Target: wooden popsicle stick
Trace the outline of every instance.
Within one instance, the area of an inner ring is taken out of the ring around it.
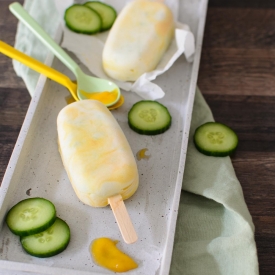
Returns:
[[[124,240],[127,244],[131,244],[137,241],[138,238],[130,218],[124,203],[121,195],[119,194],[108,198],[108,201],[110,205],[114,215],[119,227],[121,233]]]

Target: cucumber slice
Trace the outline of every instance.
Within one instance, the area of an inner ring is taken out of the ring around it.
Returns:
[[[204,124],[197,128],[194,134],[194,143],[198,151],[206,155],[211,156],[222,157],[231,155],[237,147],[238,143],[238,137],[236,133],[229,127],[221,123],[213,122],[209,122]]]
[[[100,15],[94,10],[85,6],[79,4],[75,4],[66,9],[64,17],[65,22],[67,27],[73,31],[78,33],[89,34],[93,34],[98,32],[101,30],[102,22]]]
[[[91,1],[84,3],[84,5],[96,11],[100,16],[102,20],[102,22],[101,31],[105,31],[111,28],[117,16],[117,14],[116,10],[112,7],[104,3],[97,1]]]
[[[142,100],[134,104],[130,110],[128,114],[128,123],[131,129],[140,134],[147,135],[155,135],[160,134],[164,132],[170,128],[172,119],[170,114],[167,108],[163,105],[155,101],[146,100]]]
[[[10,230],[15,234],[21,236],[25,236],[38,233],[50,227],[54,222],[56,218],[56,210],[54,205],[50,201],[43,198],[30,198],[21,201],[12,207],[7,214],[6,218],[6,222]]]
[[[67,223],[60,218],[56,218],[55,223],[51,227],[44,231],[40,233],[28,236],[21,237],[20,240],[23,247],[26,252],[31,255],[42,258],[49,257],[56,255],[60,253],[65,250],[69,243],[70,239],[70,229]]]

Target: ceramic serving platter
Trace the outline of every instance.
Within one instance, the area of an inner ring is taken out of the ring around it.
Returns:
[[[130,129],[127,122],[127,114],[132,105],[142,99],[135,94],[122,91],[125,98],[125,104],[120,108],[112,112],[126,135],[136,159],[139,171],[140,183],[137,192],[129,199],[124,202],[132,220],[138,236],[138,241],[130,245],[124,243],[110,207],[98,208],[93,208],[80,202],[72,188],[62,164],[57,145],[57,134],[56,119],[59,112],[67,103],[68,91],[60,85],[41,76],[5,174],[0,191],[0,274],[7,274],[112,274],[114,273],[98,266],[92,260],[89,249],[90,244],[95,238],[106,237],[119,241],[117,246],[127,254],[134,258],[140,267],[126,273],[148,275],[154,274],[163,275],[169,274],[179,202],[185,163],[187,146],[198,73],[203,35],[207,6],[207,0],[180,0],[179,21],[188,24],[195,37],[196,49],[193,63],[188,63],[182,55],[167,72],[157,78],[154,82],[162,87],[166,94],[159,102],[163,103],[170,111],[172,118],[172,127],[164,134],[153,136],[139,135]],[[43,197],[50,200],[55,204],[58,216],[65,220],[69,224],[71,231],[71,242],[65,251],[53,257],[41,259],[33,257],[25,253],[21,247],[19,238],[11,233],[4,222],[5,215],[10,208],[19,201],[31,197]],[[48,60],[54,68],[71,77],[71,72],[58,61],[50,56]],[[139,151],[146,149],[145,157],[139,158]]]

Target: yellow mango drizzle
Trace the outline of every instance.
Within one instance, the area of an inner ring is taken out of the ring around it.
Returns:
[[[113,102],[117,99],[118,94],[118,90],[116,89],[114,89],[114,90],[110,92],[106,91],[100,92],[88,93],[84,91],[81,91],[81,93],[85,98],[90,99],[101,101],[104,105],[109,104]]]
[[[116,247],[117,242],[119,241],[114,241],[108,238],[102,237],[104,238],[99,238],[94,240],[91,245],[90,247],[90,251],[93,258],[96,263],[101,266],[115,272],[125,272],[134,269],[138,267],[137,263],[130,257],[121,251]]]

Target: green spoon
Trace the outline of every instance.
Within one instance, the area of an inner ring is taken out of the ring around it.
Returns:
[[[112,100],[105,104],[107,107],[115,104],[119,100],[121,95],[119,87],[114,83],[108,80],[98,78],[87,75],[81,70],[76,62],[55,42],[40,26],[24,9],[19,3],[15,2],[9,6],[10,11],[32,31],[55,55],[58,58],[75,74],[77,83],[77,94],[79,99],[85,99],[89,98],[89,94],[101,92],[108,92],[112,93],[111,99]]]

